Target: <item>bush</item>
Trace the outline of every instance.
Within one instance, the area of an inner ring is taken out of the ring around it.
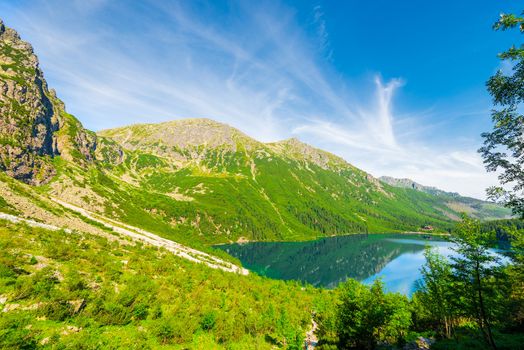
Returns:
[[[165,345],[170,343],[173,341],[175,334],[175,330],[173,325],[173,321],[164,319],[160,321],[159,320],[158,325],[154,331],[155,336],[159,339],[160,343]]]
[[[204,330],[210,330],[214,328],[216,323],[216,313],[212,311],[204,314],[200,323],[201,328]]]
[[[340,306],[334,316],[335,320],[331,321],[320,316],[319,318],[322,322],[319,332],[321,349],[331,349],[335,347],[339,349],[375,349],[379,343],[395,344],[400,345],[404,343],[411,324],[411,313],[408,299],[401,294],[384,293],[382,281],[378,280],[370,287],[364,285],[354,280],[350,279],[338,288]]]
[[[48,319],[58,321],[63,321],[71,317],[74,313],[74,309],[72,305],[68,302],[64,300],[58,300],[46,303],[40,310],[40,313],[47,317]]]
[[[27,326],[30,321],[30,317],[24,315],[4,313],[0,319],[0,349],[33,349],[37,347],[37,343],[35,336]]]
[[[147,304],[143,303],[136,304],[133,308],[132,314],[134,319],[138,320],[142,320],[146,319],[149,313],[149,307]]]

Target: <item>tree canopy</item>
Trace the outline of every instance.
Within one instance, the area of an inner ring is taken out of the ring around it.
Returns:
[[[514,214],[524,217],[524,116],[522,112],[522,105],[524,101],[524,44],[519,47],[514,46],[499,54],[501,60],[508,61],[512,64],[511,75],[500,70],[487,81],[487,88],[492,97],[495,108],[492,111],[493,130],[482,134],[484,145],[478,150],[482,155],[487,170],[492,172],[499,171],[500,186],[495,186],[488,189],[489,198],[500,200],[513,210]],[[524,34],[524,18],[511,14],[501,14],[500,18],[493,26],[494,30],[507,30],[517,28]]]

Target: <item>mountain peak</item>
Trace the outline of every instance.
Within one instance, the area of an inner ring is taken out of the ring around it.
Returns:
[[[408,178],[396,178],[388,176],[383,176],[378,179],[381,181],[395,187],[405,188],[409,188],[423,192],[435,194],[436,195],[443,194],[451,196],[459,196],[458,193],[447,192],[439,189],[435,187],[422,185]]]
[[[32,45],[29,43],[21,39],[21,38],[17,31],[4,25],[4,23],[0,18],[0,36],[3,46],[9,45],[11,47],[18,50],[22,50],[34,64],[38,64],[38,59],[34,54]]]
[[[127,149],[153,152],[162,156],[180,157],[183,150],[195,153],[191,158],[195,158],[196,154],[208,149],[218,149],[231,152],[244,151],[250,151],[266,149],[291,159],[313,163],[323,168],[340,168],[350,166],[345,160],[328,152],[316,148],[293,137],[285,140],[269,143],[262,143],[248,136],[239,130],[226,124],[205,118],[184,119],[152,124],[136,124],[118,128],[98,131],[98,135],[110,138]]]
[[[275,142],[276,143],[292,145],[299,145],[297,144],[307,145],[307,144],[301,141],[297,138],[296,137],[293,137],[286,139]]]
[[[335,167],[337,168],[350,166],[344,159],[326,151],[321,150],[301,141],[295,137],[272,143],[266,144],[278,152],[292,158],[305,160],[313,163],[323,168],[330,168]]]
[[[100,130],[97,134],[113,139],[125,148],[132,150],[140,149],[153,151],[162,155],[173,155],[173,152],[177,154],[181,150],[186,150],[219,148],[235,152],[241,147],[248,147],[260,144],[237,129],[226,124],[205,118],[199,118],[197,119],[184,119],[152,124],[136,124],[113,129]]]
[[[31,184],[40,184],[49,181],[56,172],[49,159],[59,155],[68,160],[78,160],[79,164],[93,159],[97,142],[94,134],[86,131],[77,119],[66,113],[64,104],[56,96],[53,90],[49,90],[43,74],[39,67],[38,60],[30,44],[22,40],[17,32],[0,22],[0,169],[12,177]]]

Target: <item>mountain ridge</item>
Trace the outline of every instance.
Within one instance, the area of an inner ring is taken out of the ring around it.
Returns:
[[[50,159],[57,156],[83,166],[93,162],[96,157],[100,160],[109,161],[105,156],[108,152],[104,152],[105,141],[97,139],[96,134],[84,128],[78,119],[66,112],[65,105],[57,96],[55,90],[49,89],[32,46],[21,38],[16,31],[8,27],[0,19],[0,113],[1,117],[0,122],[0,169],[15,178],[34,185],[45,184],[57,173]]]
[[[388,176],[379,176],[379,180],[395,187],[410,188],[424,192],[429,193],[433,193],[437,194],[440,193],[453,196],[462,196],[456,192],[451,192],[445,191],[433,186],[428,186],[420,184],[411,179],[407,178],[396,178]]]
[[[269,143],[259,142],[234,127],[208,119],[188,119],[155,124],[138,124],[94,133],[84,128],[79,120],[67,113],[64,103],[49,89],[30,45],[21,40],[14,30],[4,28],[0,37],[0,107],[2,112],[0,122],[0,170],[15,180],[0,175],[0,211],[17,213],[63,226],[64,220],[79,227],[91,227],[79,223],[72,212],[66,214],[51,199],[56,198],[104,217],[154,233],[192,246],[248,240],[301,240],[340,234],[415,231],[428,224],[440,231],[450,230],[461,209],[449,206],[446,200],[427,193],[389,186],[337,156],[304,143],[295,138]],[[88,229],[98,232],[98,227]]]
[[[484,219],[497,219],[501,218],[500,215],[497,215],[498,207],[495,203],[468,196],[463,196],[456,192],[445,191],[433,186],[428,186],[422,185],[408,178],[396,178],[388,176],[380,176],[379,180],[387,184],[395,187],[411,189],[417,191],[426,193],[435,196],[440,197],[447,201],[447,206],[453,209]],[[508,209],[503,219],[508,219],[512,217],[511,213]]]
[[[208,118],[188,118],[156,123],[141,123],[101,130],[96,134],[114,140],[127,149],[133,151],[138,149],[151,151],[148,145],[172,147],[189,150],[202,147],[207,148],[225,147],[225,150],[234,152],[238,151],[255,152],[272,151],[295,159],[301,157],[325,168],[329,165],[346,166],[356,168],[341,157],[313,146],[301,141],[295,137],[277,141],[264,143],[253,138],[236,128],[228,124],[219,122]],[[173,140],[167,139],[166,136],[177,137]],[[133,142],[128,141],[134,136]],[[139,141],[137,137],[143,138]],[[167,155],[162,151],[161,154]]]

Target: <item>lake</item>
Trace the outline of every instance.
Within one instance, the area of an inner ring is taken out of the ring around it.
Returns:
[[[255,242],[249,243],[220,245],[216,247],[239,259],[245,267],[257,274],[277,279],[303,281],[318,287],[333,288],[350,277],[368,284],[379,278],[383,280],[386,290],[410,295],[416,290],[416,281],[421,278],[420,267],[425,263],[424,250],[426,245],[434,246],[437,251],[446,256],[450,256],[453,252],[451,248],[452,243],[432,235],[430,239],[417,235],[395,234],[355,234],[355,235],[332,237],[303,242]]]

